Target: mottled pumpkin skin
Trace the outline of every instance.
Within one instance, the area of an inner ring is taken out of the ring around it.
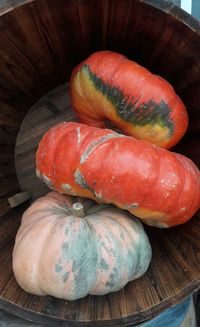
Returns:
[[[28,292],[39,295],[50,295],[68,300],[73,300],[84,297],[88,294],[100,295],[116,291],[124,287],[128,282],[140,277],[147,271],[151,258],[151,247],[147,236],[140,222],[132,219],[130,214],[114,207],[103,205],[97,205],[90,207],[87,200],[79,199],[85,206],[85,217],[81,218],[71,215],[70,210],[75,199],[69,196],[59,194],[51,191],[49,194],[33,203],[23,216],[21,226],[18,231],[13,253],[13,268],[15,276],[20,286]]]
[[[79,123],[70,122],[57,125],[46,133],[39,144],[36,157],[37,175],[44,180],[49,187],[61,193],[83,196],[104,203],[112,203],[119,207],[127,210],[150,225],[161,227],[168,227],[182,224],[191,218],[200,206],[200,172],[191,160],[182,155],[174,153],[141,140],[119,134],[111,130],[92,127]]]
[[[154,75],[147,70],[133,61],[129,60],[123,55],[109,51],[101,51],[93,54],[74,69],[71,79],[71,98],[73,106],[81,122],[91,126],[105,128],[108,120],[116,127],[121,130],[123,134],[133,136],[139,139],[143,139],[159,146],[166,148],[170,148],[176,144],[183,136],[188,126],[188,117],[186,109],[182,101],[176,94],[172,86],[165,80],[159,76]]]

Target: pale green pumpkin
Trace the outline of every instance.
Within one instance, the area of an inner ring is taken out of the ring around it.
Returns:
[[[128,282],[140,277],[147,271],[151,258],[151,249],[148,238],[144,231],[141,223],[129,213],[109,205],[91,205],[91,200],[79,199],[83,204],[72,204],[75,198],[53,192],[33,203],[23,216],[21,225],[17,234],[13,255],[13,268],[15,276],[20,286],[28,292],[39,295],[50,295],[69,300],[73,300],[84,297],[88,294],[100,295],[116,291],[124,287]],[[85,214],[83,218],[83,207]]]

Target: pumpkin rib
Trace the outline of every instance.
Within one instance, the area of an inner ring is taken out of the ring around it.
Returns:
[[[130,237],[131,238],[130,232],[128,228],[122,223],[123,222],[118,220],[119,221],[117,221],[119,225],[120,223],[120,225],[126,232]],[[136,230],[139,225],[139,228],[142,228],[144,231],[142,224],[138,221],[136,219],[135,223],[136,221],[136,225],[134,226],[138,225],[136,228],[135,226]],[[136,271],[140,270],[138,268],[137,270],[139,260],[139,256],[137,256],[137,258],[135,266],[136,267],[135,270]],[[129,278],[131,281],[135,279],[135,273],[131,275],[130,274]],[[127,217],[131,218],[131,216],[128,212],[126,213]],[[125,246],[126,246],[125,244],[125,240],[121,240],[123,241]],[[109,218],[114,219],[110,217],[112,216],[106,216]],[[148,253],[149,255],[149,250],[147,251]],[[145,237],[145,235],[142,236]]]
[[[52,240],[52,239],[53,230],[56,230],[57,225],[57,221],[55,220],[51,226],[51,227],[47,233],[46,232],[45,239],[43,241],[43,246],[42,244],[41,252],[43,252],[43,248],[49,248],[49,244],[51,244]],[[41,267],[42,262],[45,260],[45,256],[42,256],[42,254],[40,254],[38,262],[38,266],[39,268],[38,273],[39,277],[41,275],[42,277],[43,273],[43,267]],[[40,290],[44,295],[48,295],[49,292],[45,290],[44,286],[43,285],[43,280],[38,279],[38,287]],[[60,217],[58,218],[59,220],[60,218]],[[39,222],[41,220],[40,218]],[[58,215],[56,216],[58,217]],[[63,216],[64,218],[64,215]]]
[[[180,192],[177,192],[177,196],[176,197],[174,196],[171,198],[172,202],[171,201],[171,206],[169,206],[168,210],[165,211],[166,214],[170,214],[170,213],[176,205],[177,202],[178,204],[178,201],[181,197],[181,189]],[[160,176],[157,176],[156,180],[155,178],[155,182],[154,186],[156,189],[156,186],[160,185],[162,180],[161,167],[160,163],[158,166],[159,168],[159,172]],[[178,169],[177,168],[176,172],[179,176],[180,174],[180,169]],[[182,178],[182,183],[184,186],[185,181],[185,177],[183,180]],[[170,158],[170,154],[169,152],[169,156]],[[182,168],[181,164],[180,167],[181,168]],[[162,153],[161,156],[162,158]],[[173,159],[175,159],[174,157]]]
[[[138,255],[136,263],[136,271],[140,271],[140,266],[141,266],[143,261],[146,261],[146,257],[150,256],[149,255],[149,250],[148,245],[147,243],[147,247],[148,248],[144,249],[143,256]],[[141,238],[140,241],[142,244],[142,241],[146,241],[147,240],[146,235],[145,233],[144,233]],[[140,227],[144,230],[143,226],[138,224],[137,228],[141,228]],[[133,280],[135,279],[135,276],[130,276],[130,279]],[[152,257],[152,252],[151,254],[151,259]],[[139,223],[139,221],[136,222]]]
[[[131,237],[130,232],[127,228],[128,227],[124,226],[124,224],[120,221],[118,219],[118,225],[119,223],[121,227],[125,230],[127,234]],[[110,219],[114,220],[117,218],[113,219],[111,216],[107,215],[105,216],[108,217]],[[130,218],[131,217],[126,214],[129,212],[125,212],[125,215]]]
[[[182,189],[178,195],[178,199],[177,197],[176,201],[174,200],[175,203],[179,203],[180,200],[187,185],[186,182],[186,170],[183,168],[185,168],[183,164],[184,158],[180,160],[179,159],[179,155],[176,154],[176,158],[178,158],[178,161],[182,170],[182,180],[185,182],[182,184],[186,186],[182,188]],[[198,188],[196,181],[194,181],[194,184],[192,189],[190,190],[192,191],[194,196],[193,195],[192,200],[189,205],[188,210],[192,210],[191,209],[198,200],[199,199],[198,194],[199,191]],[[182,216],[183,222],[184,220],[184,213],[183,211]],[[190,174],[190,171],[187,171],[188,174]],[[192,165],[191,164],[190,169],[192,169]],[[196,191],[195,193],[194,189],[195,187]],[[197,178],[198,180],[198,176],[197,174]]]
[[[200,178],[197,178],[196,182],[195,182],[194,186],[195,188],[195,192],[193,188],[193,190],[194,198],[193,196],[193,201],[191,201],[190,205],[188,209],[188,210],[194,207],[195,206],[195,202],[197,201],[199,197],[198,198],[198,193],[199,189],[198,191],[197,179],[199,183],[200,183]],[[191,167],[189,168],[193,170],[193,173],[195,176],[195,171],[193,169],[193,166],[189,166]],[[180,162],[180,157],[179,160]]]
[[[110,222],[110,218],[106,216],[103,222],[106,229],[109,234],[110,238],[110,245],[113,247],[117,240],[115,238],[114,228],[115,226],[114,225],[118,225],[118,223],[115,219],[111,219],[112,223],[112,224],[108,223]],[[115,281],[109,282],[109,278],[106,283],[106,284],[109,283],[109,287],[111,287],[111,291],[114,292],[123,287],[124,285],[124,277],[123,277],[118,274],[118,281],[117,278],[116,274],[115,276]],[[99,280],[96,284],[94,290],[93,288],[92,294],[95,294],[99,287],[102,283],[102,280]],[[120,251],[119,253],[118,251],[114,254],[117,255],[118,260],[120,260],[121,264],[118,263],[119,267],[120,266],[122,265],[123,257],[122,258]],[[123,240],[121,238],[120,240],[121,244],[123,244]],[[110,274],[110,276],[112,276],[114,268],[113,269]],[[121,281],[120,285],[118,285],[119,281],[120,279]],[[97,232],[99,233],[98,229],[97,227],[96,234]],[[100,233],[99,235],[99,240],[100,238]],[[101,250],[101,247],[98,248]],[[104,291],[101,293],[104,294]],[[127,241],[128,241],[127,237],[126,240]],[[108,250],[109,251],[110,251],[109,247]]]
[[[21,233],[21,229],[20,228],[17,234],[17,235],[13,252],[13,257],[15,260],[16,256],[17,248],[21,242],[23,244],[27,239],[27,232],[30,232],[34,230],[32,226],[25,234],[24,232],[24,237],[20,239],[18,239],[18,235],[20,231]],[[41,247],[42,248],[37,248],[39,252],[37,256],[37,260],[34,260],[33,265],[32,272],[34,276],[38,274],[39,275],[40,275],[39,270],[40,269],[39,266],[41,254],[43,248]],[[39,296],[40,295],[44,294],[44,292],[38,281],[36,287],[38,291]],[[31,243],[32,249],[31,253],[32,255],[32,251],[35,250],[35,245],[37,245],[33,242]],[[48,231],[46,227],[45,231],[45,235],[48,234]],[[33,275],[29,276],[30,280],[32,280],[32,276]],[[27,290],[25,285],[24,285],[23,289]],[[39,223],[42,220],[38,220]],[[22,287],[21,283],[19,283],[21,287]],[[47,223],[46,226],[48,227]],[[27,264],[27,262],[24,263]],[[43,232],[44,234],[44,231]],[[24,249],[25,251],[25,248]],[[22,270],[23,272],[23,269]],[[30,283],[31,285],[31,282]]]
[[[179,162],[182,169],[182,177],[181,175],[183,182],[182,184],[185,185],[186,177],[186,175],[182,165],[182,162],[177,161]],[[174,199],[174,203],[179,203],[180,200],[184,191],[184,187],[178,194],[178,195],[176,199],[176,202]],[[191,201],[189,210],[192,206],[192,202],[194,201],[194,198],[193,201]]]
[[[48,217],[50,215],[46,215],[44,216],[40,216],[42,217],[38,218],[34,221],[30,223],[24,227],[25,231],[24,229],[24,234],[20,234],[17,236],[21,239],[24,239],[22,238],[26,237],[26,233],[30,231],[34,226],[36,224],[41,220],[39,219],[43,219]]]
[[[158,180],[160,169],[160,165],[158,165],[159,169],[156,169],[156,175],[154,175],[154,179],[152,181],[150,186],[148,187],[152,190],[154,189]],[[144,205],[146,199],[147,199],[149,195],[149,191],[148,188],[145,194],[144,192],[144,196],[141,200],[140,205],[143,206],[143,203]],[[154,163],[155,161],[156,163],[158,159],[159,162],[159,157],[154,149],[154,147],[152,147],[153,154],[155,155]],[[150,180],[151,176],[151,174],[149,174],[149,178],[147,182]],[[154,158],[154,157],[152,154],[152,158]]]
[[[94,294],[93,293],[99,282],[98,279],[98,272],[97,274],[98,267],[100,264],[100,259],[99,248],[97,246],[98,236],[94,227],[90,222],[88,216],[87,222],[89,229],[90,227],[91,233],[92,231],[93,238],[95,242],[94,242],[97,255],[97,262],[96,275],[96,279],[95,283],[92,287],[90,291],[90,294]]]
[[[99,245],[101,245],[98,240],[100,240],[102,238],[100,232],[98,231],[98,227],[97,225],[96,230],[94,226],[92,227],[94,228],[97,242],[96,244],[98,244],[98,254],[99,262],[98,266],[100,266],[101,259],[100,261],[101,255],[100,257],[101,250],[101,246]],[[91,291],[91,294],[95,295],[98,289],[101,287],[102,283],[102,275],[100,280],[100,274],[98,269],[97,276],[97,280]],[[104,294],[105,290],[103,288],[102,294]],[[106,221],[106,225],[104,221],[104,226],[108,225]],[[108,226],[106,229],[107,230],[109,230]],[[91,224],[92,226],[92,221]],[[111,230],[110,233],[112,232]],[[103,260],[105,261],[104,258]]]
[[[184,169],[183,168],[182,161],[181,163],[179,162],[180,161],[176,162],[181,164],[178,166],[181,166],[182,170],[182,174],[181,171],[181,169],[178,169],[179,174],[181,174],[181,177],[183,187],[178,195],[176,199],[174,199],[174,205],[175,203],[179,203],[179,202],[181,199],[182,195],[184,191],[184,188],[186,180],[186,173]],[[177,154],[176,157],[177,159]]]

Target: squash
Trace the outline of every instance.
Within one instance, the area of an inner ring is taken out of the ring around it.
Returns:
[[[73,203],[75,198],[55,192],[50,193],[34,202],[23,215],[21,225],[18,231],[13,252],[13,268],[16,279],[20,286],[28,292],[39,295],[50,295],[68,300],[74,300],[84,297],[88,294],[100,295],[116,291],[124,287],[128,282],[140,277],[147,271],[151,258],[151,247],[147,236],[141,224],[137,219],[133,220],[130,214],[126,212],[108,205],[95,205],[89,200],[77,199],[78,203]]]
[[[153,145],[147,142],[119,134],[111,130],[92,127],[79,123],[71,122],[58,124],[45,134],[40,142],[36,156],[37,175],[51,188],[61,193],[81,196],[97,200],[101,203],[112,203],[119,207],[127,210],[134,215],[142,219],[146,224],[162,227],[168,227],[184,223],[191,218],[200,206],[200,172],[193,162],[184,156]]]
[[[111,122],[111,126],[114,126],[124,134],[148,141],[164,148],[170,148],[176,144],[183,136],[188,126],[188,116],[185,106],[181,100],[176,94],[172,86],[164,79],[151,73],[146,69],[122,55],[111,51],[101,51],[93,54],[76,67],[72,72],[70,92],[72,104],[80,121],[88,125],[101,128],[108,126],[107,121]]]

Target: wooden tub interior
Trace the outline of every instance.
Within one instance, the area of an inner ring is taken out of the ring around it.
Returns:
[[[168,1],[144,0],[35,0],[32,1],[5,1],[5,5],[0,10],[0,209],[0,307],[23,318],[39,322],[45,322],[50,326],[59,321],[61,327],[67,322],[73,325],[79,324],[84,326],[126,326],[140,323],[151,318],[163,310],[179,302],[200,288],[200,217],[199,213],[184,225],[166,230],[146,227],[153,249],[153,259],[147,273],[141,278],[129,284],[121,291],[100,297],[90,296],[78,301],[70,302],[49,297],[37,297],[24,292],[17,284],[12,272],[12,252],[15,236],[20,223],[21,216],[28,204],[27,202],[15,208],[11,208],[7,199],[20,191],[31,191],[32,201],[49,190],[35,177],[35,153],[39,139],[48,128],[60,121],[76,119],[69,100],[68,85],[71,72],[74,66],[94,51],[107,49],[123,53],[169,81],[185,103],[189,114],[190,126],[183,140],[176,146],[175,151],[185,154],[199,166],[200,158],[200,25],[196,20]]]

